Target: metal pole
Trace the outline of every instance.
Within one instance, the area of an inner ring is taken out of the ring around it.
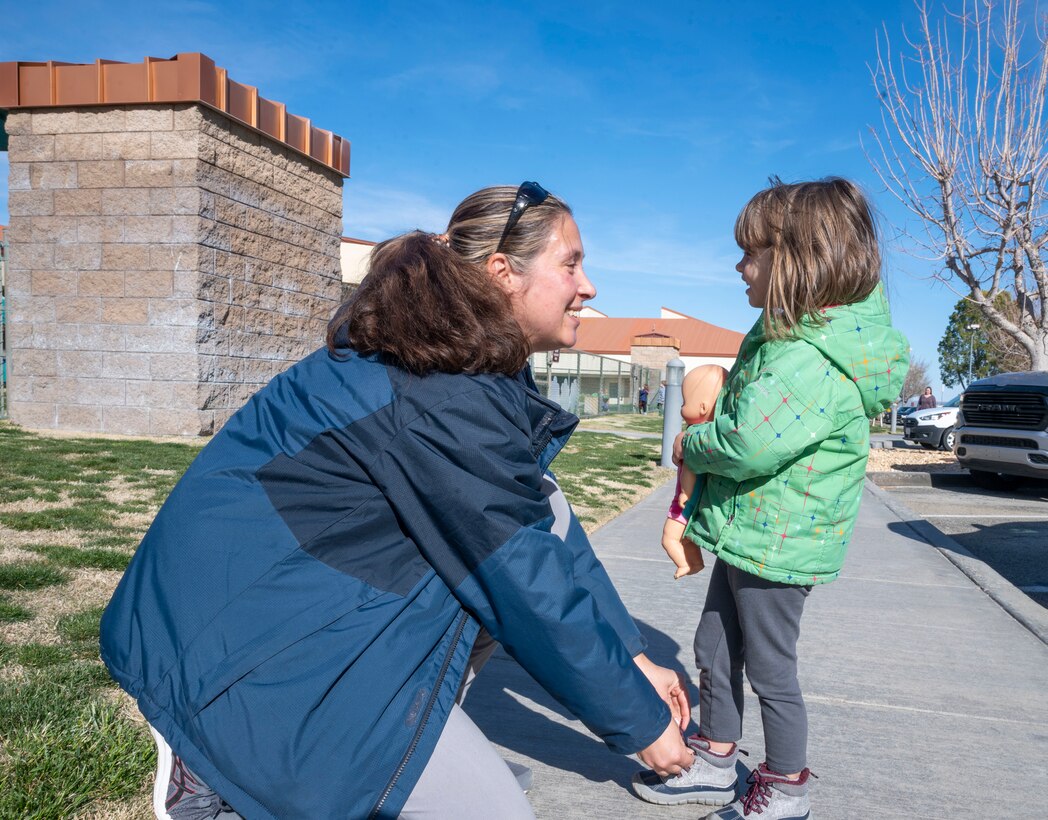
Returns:
[[[575,415],[580,416],[584,413],[580,412],[586,408],[586,401],[583,395],[583,353],[575,353],[575,384],[579,385],[575,396],[575,405],[572,411]]]
[[[970,384],[972,379],[972,373],[974,338],[974,332],[970,336],[968,371],[966,386]]]
[[[603,404],[604,400],[604,383],[603,366],[604,358],[602,355],[599,359],[599,375],[598,392],[597,415],[603,415],[606,410]]]
[[[7,361],[8,357],[6,331],[6,250],[4,238],[0,237],[0,419],[7,418],[8,414],[7,385]],[[1,123],[0,125],[0,134],[4,133]]]
[[[671,468],[675,466],[672,460],[672,454],[673,444],[677,434],[681,431],[682,385],[685,367],[685,363],[678,358],[668,362],[666,366],[667,380],[665,398],[661,466]]]
[[[971,384],[972,380],[973,359],[974,337],[974,331],[980,328],[980,324],[971,324],[966,327],[971,332],[970,337],[969,359],[968,366],[968,378],[965,387],[966,388]]]

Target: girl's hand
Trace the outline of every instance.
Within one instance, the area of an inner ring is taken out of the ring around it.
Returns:
[[[678,726],[680,731],[685,731],[691,719],[691,713],[685,681],[681,675],[673,670],[659,666],[650,661],[643,652],[634,657],[634,661],[669,707],[671,711],[674,725]]]
[[[680,730],[675,722],[671,721],[661,736],[653,743],[636,754],[642,764],[653,770],[661,777],[675,776],[683,770],[689,769],[694,761],[694,752],[684,744]]]
[[[685,435],[684,430],[680,433],[678,433],[674,440],[672,456],[672,461],[675,466],[680,466],[683,458],[682,451],[682,442]]]

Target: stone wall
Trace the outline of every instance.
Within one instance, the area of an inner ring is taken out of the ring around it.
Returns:
[[[260,385],[323,343],[324,326],[339,301],[342,180],[338,174],[203,105],[185,104],[174,106],[127,106],[11,111],[7,123],[10,159],[9,230],[10,416],[27,427],[139,434],[207,434],[215,431]]]
[[[679,357],[680,352],[679,343],[668,338],[656,339],[641,337],[635,337],[631,344],[631,364],[658,371],[658,376],[651,376],[651,383],[657,387],[657,382],[665,377],[665,369],[668,362]]]

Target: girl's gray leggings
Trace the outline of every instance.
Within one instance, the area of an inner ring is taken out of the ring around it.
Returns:
[[[737,742],[742,736],[744,671],[760,703],[768,768],[782,774],[792,774],[805,768],[808,726],[806,710],[798,682],[796,649],[803,606],[812,587],[774,583],[731,566],[718,558],[712,570],[705,604],[693,645],[700,676],[700,732],[706,738],[721,742]]]

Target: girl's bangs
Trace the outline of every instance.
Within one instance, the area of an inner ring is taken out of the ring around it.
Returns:
[[[773,246],[776,231],[773,222],[777,215],[770,212],[775,209],[772,199],[765,190],[746,203],[736,220],[734,233],[736,244],[748,254]]]

